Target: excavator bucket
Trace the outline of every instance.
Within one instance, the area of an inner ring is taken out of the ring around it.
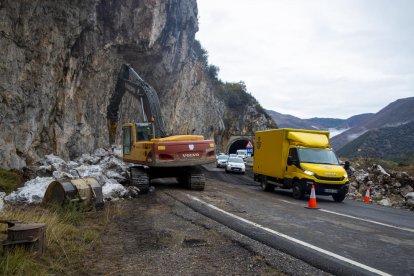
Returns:
[[[65,204],[72,203],[76,202],[86,210],[89,210],[103,206],[104,203],[103,200],[102,188],[98,182],[93,178],[83,178],[79,179],[68,180],[67,182],[61,182],[55,181],[50,184],[47,189],[42,203],[45,206],[64,206]]]

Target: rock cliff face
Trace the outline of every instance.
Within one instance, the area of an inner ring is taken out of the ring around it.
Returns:
[[[232,126],[225,126],[224,118],[243,118],[244,124],[261,129],[273,124],[262,112],[251,116],[243,114],[226,114],[226,104],[215,96],[203,63],[199,62],[193,49],[194,37],[198,29],[196,0],[150,0],[40,1],[0,1],[0,47],[3,51],[0,61],[0,168],[21,168],[38,160],[47,154],[53,153],[70,159],[97,148],[109,146],[106,111],[115,86],[118,71],[123,63],[129,63],[159,94],[163,116],[168,133],[183,133],[193,129],[209,138],[215,138],[220,144],[222,136],[228,136]],[[138,102],[127,94],[121,103],[120,122],[139,120],[137,112]]]

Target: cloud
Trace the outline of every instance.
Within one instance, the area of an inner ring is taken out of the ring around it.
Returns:
[[[414,2],[399,0],[390,2],[383,0],[339,0],[335,1],[323,0],[296,0],[284,1],[262,0],[253,1],[247,0],[198,0],[200,25],[197,37],[209,53],[209,62],[220,67],[220,78],[225,81],[244,81],[248,89],[265,108],[304,118],[311,117],[332,117],[345,118],[357,114],[378,111],[393,100],[414,95],[414,58],[412,50],[414,46],[414,17],[410,14],[414,7]]]

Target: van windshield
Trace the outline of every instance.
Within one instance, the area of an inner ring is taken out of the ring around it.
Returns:
[[[303,148],[298,148],[298,153],[300,162],[303,163],[327,164],[338,165],[339,165],[338,159],[337,158],[335,154],[332,150],[317,149]]]

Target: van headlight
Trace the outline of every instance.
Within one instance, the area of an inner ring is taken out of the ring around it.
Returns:
[[[344,177],[343,175],[344,178],[348,178],[348,175],[345,171]]]
[[[315,173],[308,170],[304,170],[304,173],[310,176],[316,175],[315,174]]]

